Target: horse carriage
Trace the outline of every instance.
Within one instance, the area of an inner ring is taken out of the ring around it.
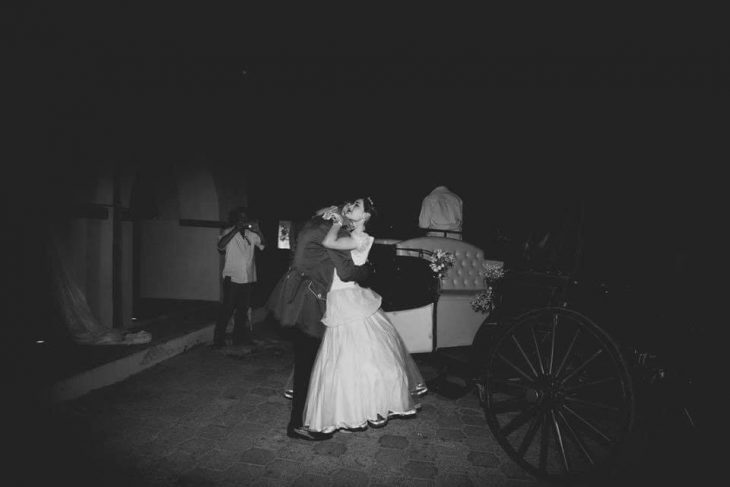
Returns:
[[[428,381],[432,391],[452,398],[472,392],[478,395],[493,436],[516,463],[538,478],[559,482],[595,476],[616,466],[641,414],[647,384],[660,382],[668,370],[666,364],[658,365],[652,346],[657,344],[656,331],[650,325],[662,317],[647,316],[617,300],[605,285],[580,283],[568,272],[516,266],[505,269],[503,261],[487,259],[480,248],[462,240],[431,236],[399,240],[376,240],[370,255],[376,269],[369,285],[383,296],[383,307],[412,354],[422,354],[439,364],[437,374]],[[452,267],[440,278],[430,268],[436,253],[446,251],[454,257]],[[685,374],[690,357],[685,355],[683,364],[670,367],[675,383],[672,395],[678,395],[676,385],[691,382]],[[475,311],[473,301],[490,288],[493,304],[486,313]],[[688,405],[674,401],[671,409],[683,417],[684,427],[694,424]],[[502,269],[504,276],[492,284],[483,278],[485,268]],[[675,349],[675,342],[665,344],[663,351]],[[659,406],[670,409],[665,395]]]

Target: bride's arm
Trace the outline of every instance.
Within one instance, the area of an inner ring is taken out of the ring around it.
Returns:
[[[341,222],[336,221],[329,230],[322,243],[324,247],[337,250],[352,250],[358,247],[358,243],[350,236],[343,236],[338,238],[338,233],[342,226]]]

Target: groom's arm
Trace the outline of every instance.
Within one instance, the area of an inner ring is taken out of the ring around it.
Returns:
[[[326,249],[335,265],[339,278],[343,281],[350,281],[363,282],[370,276],[370,268],[367,264],[359,266],[355,265],[350,255],[350,251],[343,251]]]

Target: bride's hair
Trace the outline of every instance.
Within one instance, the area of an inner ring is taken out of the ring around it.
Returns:
[[[370,216],[367,223],[372,223],[373,219],[377,217],[378,213],[377,208],[376,208],[373,200],[371,196],[362,197],[363,201],[363,207],[364,211],[368,213]]]

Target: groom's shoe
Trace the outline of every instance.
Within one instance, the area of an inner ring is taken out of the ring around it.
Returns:
[[[287,428],[287,436],[291,438],[304,440],[311,441],[318,441],[327,440],[332,438],[332,434],[317,432],[308,430],[302,426],[296,427],[289,425]]]

